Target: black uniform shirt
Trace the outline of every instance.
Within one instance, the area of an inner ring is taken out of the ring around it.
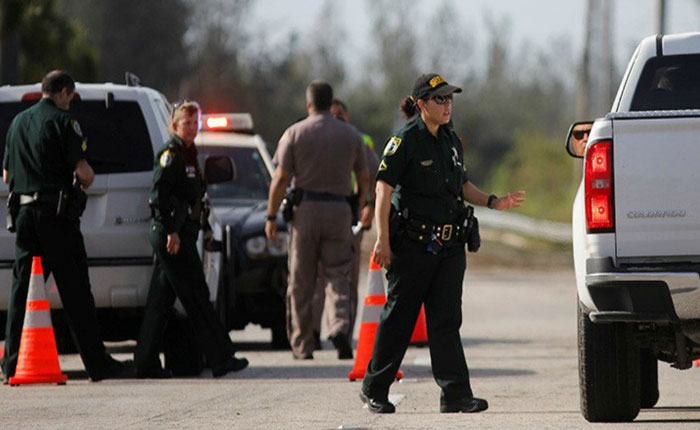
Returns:
[[[68,112],[58,108],[51,99],[42,98],[38,103],[22,112],[15,117],[7,133],[6,148],[3,161],[3,168],[8,170],[10,190],[22,194],[58,192],[63,186],[70,185],[77,162],[85,157],[87,146],[78,122],[70,117]]]
[[[151,205],[158,211],[156,219],[162,223],[168,234],[181,231],[183,225],[178,225],[176,212],[184,210],[189,213],[195,208],[199,208],[204,191],[202,178],[197,159],[197,151],[194,144],[187,147],[177,135],[173,135],[158,151],[154,168],[154,178],[150,196]],[[187,224],[194,226],[194,220],[187,216]]]
[[[390,138],[386,144],[376,178],[395,188],[391,201],[395,207],[402,210],[408,207],[409,217],[437,224],[453,223],[460,213],[462,204],[459,198],[462,192],[462,185],[467,182],[467,175],[463,163],[463,149],[460,141],[450,124],[439,126],[437,138],[430,133],[422,119],[418,117],[411,121],[394,136]]]

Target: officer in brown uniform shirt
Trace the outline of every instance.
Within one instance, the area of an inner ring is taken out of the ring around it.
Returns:
[[[368,230],[371,226],[373,214],[370,210],[365,218],[354,219],[354,223],[359,222],[362,228],[358,230],[357,223],[353,227],[353,255],[350,274],[350,339],[352,339],[358,304],[358,291],[361,251],[361,244],[363,236],[363,230]],[[325,291],[326,283],[322,276],[319,276],[314,296],[313,313],[315,349],[321,349],[320,336],[324,307],[330,309],[332,304],[324,305],[326,297]],[[379,166],[379,161],[374,151],[374,143],[371,137],[365,133],[360,133],[363,140],[363,146],[370,175],[367,204],[373,205],[374,195],[375,176]],[[330,109],[331,115],[344,122],[350,123],[350,115],[346,104],[338,99],[334,99]],[[352,354],[337,357],[343,359],[353,359]],[[356,184],[354,177],[351,181]],[[359,192],[355,188],[354,193]],[[319,269],[319,275],[323,272]]]
[[[351,171],[355,172],[360,190],[358,202],[364,213],[372,209],[364,205],[369,179],[361,136],[353,127],[331,116],[329,111],[333,98],[332,89],[328,83],[314,80],[306,90],[306,103],[309,116],[288,128],[279,141],[277,152],[279,162],[272,181],[268,202],[268,220],[265,226],[266,235],[270,240],[277,241],[276,214],[292,177],[296,188],[302,191],[301,201],[295,208],[290,230],[289,279],[287,294],[287,330],[294,357],[300,359],[312,359],[314,346],[312,313],[313,297],[319,262],[322,263],[330,302],[334,303],[330,318],[329,334],[340,355],[353,354],[349,339],[350,333],[349,275],[352,256],[351,209],[347,199],[351,194]]]

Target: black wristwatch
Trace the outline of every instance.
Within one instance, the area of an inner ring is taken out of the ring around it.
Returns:
[[[277,215],[275,214],[269,215],[269,214],[266,216],[266,220],[269,221],[275,221],[277,217]]]
[[[492,194],[488,197],[488,198],[486,206],[490,209],[494,209],[493,206],[492,207],[494,201],[499,198],[496,195]]]

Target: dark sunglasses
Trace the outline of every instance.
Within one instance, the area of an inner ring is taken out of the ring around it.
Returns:
[[[586,130],[583,130],[573,131],[572,134],[574,138],[579,139],[579,140],[585,138],[583,137],[590,134],[590,129]]]
[[[437,104],[440,105],[443,105],[449,102],[452,102],[453,98],[452,94],[444,96],[440,95],[435,95],[429,98],[432,100]]]

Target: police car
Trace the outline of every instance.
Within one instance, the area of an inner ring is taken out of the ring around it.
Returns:
[[[272,330],[272,345],[281,349],[288,345],[285,326],[285,299],[287,283],[287,268],[288,234],[282,218],[278,219],[279,238],[276,243],[267,240],[264,231],[268,195],[273,171],[271,158],[261,137],[254,133],[252,116],[244,113],[204,114],[201,120],[201,130],[196,140],[200,165],[204,166],[210,158],[228,157],[233,165],[233,180],[208,185],[207,192],[211,208],[209,219],[214,237],[212,242],[204,246],[203,257],[206,278],[212,292],[216,291],[216,307],[227,330],[240,330],[253,323]]]

